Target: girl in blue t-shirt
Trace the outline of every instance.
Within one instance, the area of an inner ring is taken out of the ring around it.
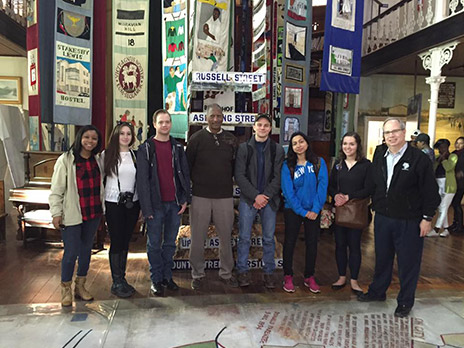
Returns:
[[[315,155],[311,150],[308,137],[300,132],[295,132],[291,137],[286,161],[284,162],[281,173],[281,183],[285,204],[284,216],[285,222],[285,237],[283,251],[284,282],[283,289],[287,292],[295,292],[293,281],[293,255],[301,224],[304,225],[306,252],[305,261],[304,284],[312,293],[320,293],[320,288],[314,277],[314,271],[317,252],[317,246],[320,229],[320,212],[326,200],[328,181],[327,167],[323,159]]]

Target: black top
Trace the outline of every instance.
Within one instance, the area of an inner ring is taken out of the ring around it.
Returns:
[[[351,169],[348,169],[345,161],[336,162],[330,174],[328,192],[333,198],[337,193],[348,194],[350,199],[357,198],[365,198],[369,196],[373,185],[370,174],[371,166],[371,162],[367,159],[364,158],[356,163]]]
[[[455,171],[456,175],[457,187],[461,189],[464,188],[464,150],[463,150],[458,151],[456,150],[452,152],[458,156],[458,160],[456,164]]]
[[[237,141],[234,135],[224,130],[219,134],[211,134],[207,129],[203,129],[193,134],[188,143],[186,153],[189,166],[192,183],[192,193],[194,196],[208,198],[231,198],[233,194],[233,184],[234,162],[237,146]]]
[[[387,193],[387,167],[385,155],[385,151],[377,151],[374,157],[371,170],[374,189],[372,196],[373,208],[376,212],[389,217],[399,219],[419,219],[425,216],[434,216],[436,210],[441,201],[438,191],[438,187],[434,175],[432,164],[428,157],[420,150],[408,145],[403,155],[394,167],[393,174],[389,188]]]

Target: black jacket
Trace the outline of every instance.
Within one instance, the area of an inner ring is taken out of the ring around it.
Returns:
[[[257,179],[257,165],[256,142],[254,135],[248,142],[240,144],[237,153],[235,164],[235,180],[240,189],[240,199],[250,205],[252,205],[256,197],[259,193]],[[274,212],[279,208],[280,200],[280,191],[281,169],[284,158],[284,151],[281,145],[277,144],[275,153],[274,164],[271,163],[271,145],[272,139],[269,139],[264,149],[265,165],[264,178],[265,176],[265,185],[263,194],[269,197],[269,203]],[[249,146],[251,146],[253,152],[250,157],[250,161],[247,168],[247,162]],[[273,167],[273,174],[271,172]]]
[[[137,191],[143,216],[147,217],[154,214],[154,209],[160,209],[162,205],[160,189],[160,185],[158,177],[154,137],[152,136],[139,146],[137,153]],[[185,203],[190,203],[191,199],[190,188],[190,179],[187,159],[181,144],[177,142],[174,138],[170,137],[173,162],[172,160],[174,178],[176,202],[179,206]]]
[[[451,152],[457,155],[458,157],[458,161],[456,164],[455,171],[456,175],[457,187],[459,189],[463,189],[464,187],[464,150],[460,151],[455,151]]]
[[[394,168],[394,171],[388,192],[387,191],[387,165],[385,155],[386,151],[377,151],[373,160],[372,175],[374,186],[372,198],[374,211],[391,218],[406,219],[420,218],[424,215],[433,216],[441,200],[438,191],[438,186],[435,179],[432,164],[428,157],[421,150],[412,147],[408,145],[407,149],[399,161]]]
[[[330,196],[335,197],[336,194],[340,193],[349,195],[349,199],[358,198],[364,198],[369,197],[372,190],[373,183],[372,182],[372,176],[370,175],[371,167],[371,162],[365,158],[358,161],[349,171],[344,160],[336,162],[330,174],[328,192]]]

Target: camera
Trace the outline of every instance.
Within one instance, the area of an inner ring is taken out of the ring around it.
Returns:
[[[134,206],[133,199],[134,193],[130,192],[122,192],[119,194],[118,201],[118,205],[123,205],[128,209],[134,208],[132,207]]]

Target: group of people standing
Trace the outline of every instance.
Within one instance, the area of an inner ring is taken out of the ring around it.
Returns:
[[[110,292],[120,297],[129,297],[136,291],[125,279],[129,241],[138,218],[143,218],[147,225],[147,250],[153,294],[163,296],[166,288],[173,291],[179,288],[172,278],[173,259],[181,216],[190,203],[191,246],[189,259],[192,270],[191,289],[201,289],[205,278],[204,245],[211,220],[220,239],[219,253],[220,262],[219,277],[229,287],[248,286],[251,282],[248,263],[252,226],[258,213],[262,224],[263,266],[262,282],[266,288],[275,289],[275,226],[282,193],[284,200],[285,236],[283,250],[283,290],[290,293],[295,291],[293,272],[293,260],[300,227],[304,227],[305,261],[303,284],[313,293],[320,293],[320,288],[315,279],[315,268],[320,227],[320,214],[329,192],[337,206],[342,206],[352,199],[372,197],[375,220],[376,267],[373,281],[365,295],[357,281],[361,262],[361,230],[335,226],[336,256],[339,278],[331,285],[335,291],[344,287],[347,281],[347,266],[350,271],[350,286],[360,301],[383,301],[391,280],[394,257],[397,253],[401,287],[395,316],[407,316],[413,305],[422,254],[423,238],[431,229],[431,220],[440,201],[431,163],[420,151],[405,142],[405,124],[397,119],[387,119],[384,124],[385,147],[377,149],[373,164],[363,156],[360,136],[353,131],[344,135],[339,158],[329,176],[325,161],[311,150],[309,138],[299,131],[291,136],[286,157],[283,147],[270,139],[271,119],[263,113],[254,120],[254,133],[250,140],[239,145],[235,136],[222,128],[223,114],[220,105],[214,104],[207,108],[207,127],[193,134],[184,153],[184,147],[170,136],[172,121],[168,110],[158,110],[152,115],[156,135],[146,140],[135,152],[130,149],[134,142],[134,127],[124,121],[114,128],[107,149],[99,155],[102,140],[99,131],[93,125],[80,128],[72,148],[57,160],[52,180],[50,207],[55,228],[61,229],[64,246],[61,282],[63,307],[72,305],[71,283],[77,259],[78,266],[74,295],[89,301],[93,297],[84,287],[89,266],[92,240],[101,218],[105,212],[111,243],[109,257],[113,281]],[[239,234],[236,265],[232,253],[231,237],[234,221],[233,186],[234,178],[241,191],[239,207]]]
[[[430,138],[428,134],[420,133],[414,140],[416,146],[429,156],[433,166],[441,200],[438,210],[438,215],[433,229],[427,235],[427,237],[448,237],[450,232],[459,233],[464,232],[463,219],[463,213],[461,203],[464,193],[464,137],[457,138],[455,142],[455,151],[450,152],[450,141],[444,138],[438,139],[433,146],[433,150],[430,146]],[[453,223],[450,224],[448,218],[449,206],[453,207],[454,215]],[[435,155],[434,149],[439,153]]]

